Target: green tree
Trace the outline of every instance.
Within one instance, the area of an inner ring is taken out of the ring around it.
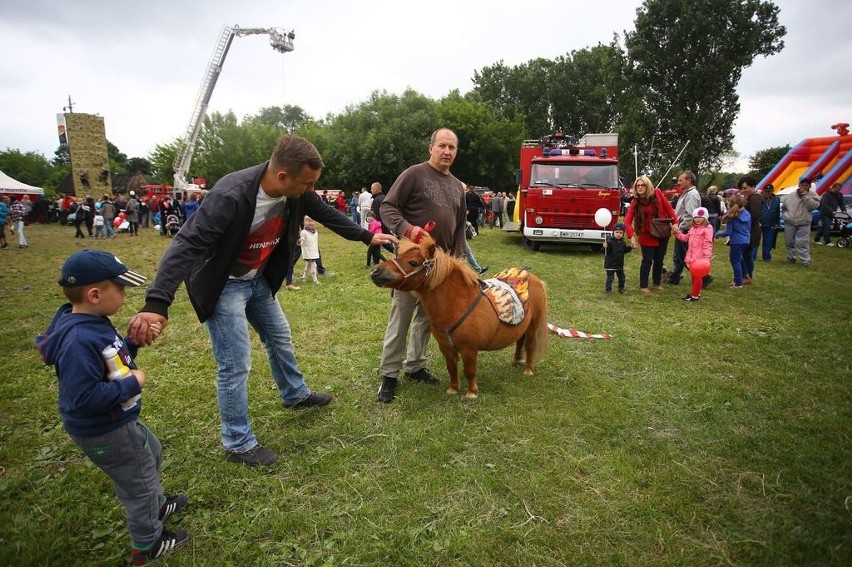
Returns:
[[[690,141],[678,165],[697,172],[717,169],[724,156],[732,151],[732,127],[740,108],[736,89],[744,69],[750,66],[758,55],[768,56],[779,52],[784,46],[783,40],[786,30],[778,21],[779,8],[769,0],[647,0],[637,11],[635,30],[626,34],[626,46],[633,94],[641,103],[629,118],[634,122],[630,127],[631,138],[655,139],[657,155],[651,155],[651,169],[662,173],[686,141]]]
[[[51,174],[52,166],[42,154],[35,152],[22,153],[19,149],[8,149],[0,153],[0,170],[15,179],[26,184],[40,187],[44,186]]]
[[[174,172],[173,165],[179,150],[182,146],[182,142],[176,139],[167,144],[158,144],[147,158],[151,165],[151,177],[150,181],[157,183],[174,184]]]
[[[327,166],[320,181],[321,188],[335,188],[352,191],[378,180],[386,190],[407,166],[427,160],[427,147],[431,133],[439,126],[436,102],[408,88],[401,96],[375,91],[367,101],[355,106],[347,107],[342,114],[328,117],[322,122],[312,122],[299,132],[313,141],[322,154]]]
[[[789,144],[784,146],[773,147],[758,151],[749,159],[749,174],[759,180],[766,176],[770,171],[790,150],[791,146]]]
[[[554,65],[554,61],[539,58],[513,67],[507,67],[502,60],[493,65],[474,72],[472,95],[476,101],[487,104],[501,117],[511,121],[519,117],[524,121],[525,137],[539,137],[554,130],[554,123],[551,115],[552,105],[550,72]]]
[[[152,164],[147,158],[134,157],[127,160],[125,169],[127,173],[133,174],[139,172],[147,176],[152,172]]]
[[[107,140],[107,151],[110,162],[116,166],[116,170],[124,171],[127,163],[127,155],[123,153],[112,143]]]
[[[464,182],[480,186],[487,186],[497,190],[513,190],[516,184],[514,171],[517,166],[520,145],[524,137],[524,124],[521,116],[517,116],[512,119],[498,117],[488,105],[475,101],[473,97],[461,97],[457,91],[453,91],[438,103],[438,123],[452,128],[459,137],[459,152],[452,169],[453,174]]]
[[[553,123],[556,129],[574,135],[580,136],[586,133],[603,133],[616,131],[624,120],[630,101],[626,95],[628,85],[625,76],[626,57],[621,47],[614,39],[609,45],[600,44],[592,48],[577,50],[566,56],[558,57],[550,70],[548,79]]]
[[[267,107],[263,108],[256,114],[245,119],[244,123],[250,124],[254,123],[263,124],[277,128],[287,133],[293,133],[310,122],[312,119],[300,106],[285,105],[280,107]]]

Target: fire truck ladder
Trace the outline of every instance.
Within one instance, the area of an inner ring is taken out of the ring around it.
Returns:
[[[281,53],[293,52],[293,40],[295,36],[293,31],[286,32],[279,28],[245,28],[224,26],[209,62],[201,84],[189,123],[183,138],[183,142],[174,162],[174,186],[176,191],[186,188],[187,183],[185,178],[192,160],[195,145],[201,130],[206,112],[225,59],[235,36],[258,35],[266,34],[270,36],[270,43],[273,49]]]

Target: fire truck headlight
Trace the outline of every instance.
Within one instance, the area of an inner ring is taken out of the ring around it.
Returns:
[[[536,216],[534,220],[537,225],[539,225],[543,224],[543,217],[539,216]]]

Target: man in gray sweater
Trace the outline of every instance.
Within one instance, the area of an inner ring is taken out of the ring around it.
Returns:
[[[800,179],[797,191],[787,195],[783,202],[783,215],[785,224],[784,231],[788,263],[793,264],[798,257],[804,267],[810,267],[811,259],[809,248],[809,237],[812,218],[812,211],[819,206],[819,199],[816,194],[811,188],[811,179],[804,177]]]

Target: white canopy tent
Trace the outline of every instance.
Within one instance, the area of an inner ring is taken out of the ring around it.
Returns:
[[[27,194],[30,195],[44,195],[44,190],[18,181],[9,176],[2,171],[0,171],[0,194],[19,195]]]

